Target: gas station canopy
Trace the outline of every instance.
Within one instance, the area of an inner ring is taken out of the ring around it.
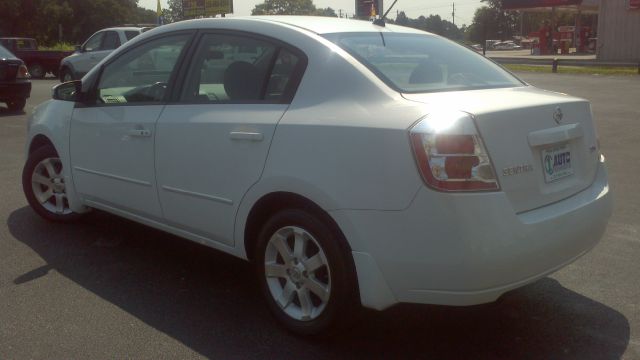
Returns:
[[[579,11],[586,14],[591,13],[598,13],[599,0],[503,0],[503,9],[508,10],[542,11],[544,12],[549,11],[553,8],[560,11],[564,10],[576,12]]]

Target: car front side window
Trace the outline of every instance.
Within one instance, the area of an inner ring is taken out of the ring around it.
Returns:
[[[104,37],[104,32],[99,32],[94,35],[88,40],[87,41],[84,46],[84,51],[89,52],[96,51],[100,49],[102,43],[103,35]]]
[[[183,50],[191,34],[177,34],[154,39],[130,50],[105,66],[100,77],[97,88],[97,102],[104,104],[115,104],[161,102],[164,98],[172,74]]]

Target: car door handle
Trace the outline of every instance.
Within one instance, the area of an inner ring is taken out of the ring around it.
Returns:
[[[230,132],[230,138],[234,140],[239,140],[258,141],[262,141],[263,139],[263,135],[262,133],[250,132]]]
[[[128,135],[134,137],[150,137],[151,135],[151,131],[146,129],[133,129],[128,131]]]

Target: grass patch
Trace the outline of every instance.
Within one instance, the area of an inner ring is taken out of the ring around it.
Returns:
[[[558,73],[573,74],[607,75],[638,75],[638,67],[617,67],[595,66],[563,66],[561,63],[558,67]],[[552,73],[551,65],[533,65],[511,64],[503,64],[503,66],[512,71],[547,73]]]
[[[58,42],[60,43],[56,43],[51,46],[39,46],[39,50],[45,50],[64,51],[74,51],[75,49],[74,44],[70,43],[62,42]]]

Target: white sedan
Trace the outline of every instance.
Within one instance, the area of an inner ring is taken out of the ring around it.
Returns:
[[[360,306],[382,310],[400,302],[458,305],[492,302],[504,293],[552,273],[580,257],[596,245],[605,229],[612,207],[604,160],[600,151],[588,101],[534,88],[475,52],[435,35],[403,27],[340,19],[286,16],[208,19],[181,22],[156,28],[139,36],[112,53],[82,79],[54,87],[53,99],[37,107],[30,118],[22,185],[31,207],[46,220],[74,221],[91,209],[106,211],[252,261],[267,303],[276,318],[292,331],[311,335],[348,322]]]

